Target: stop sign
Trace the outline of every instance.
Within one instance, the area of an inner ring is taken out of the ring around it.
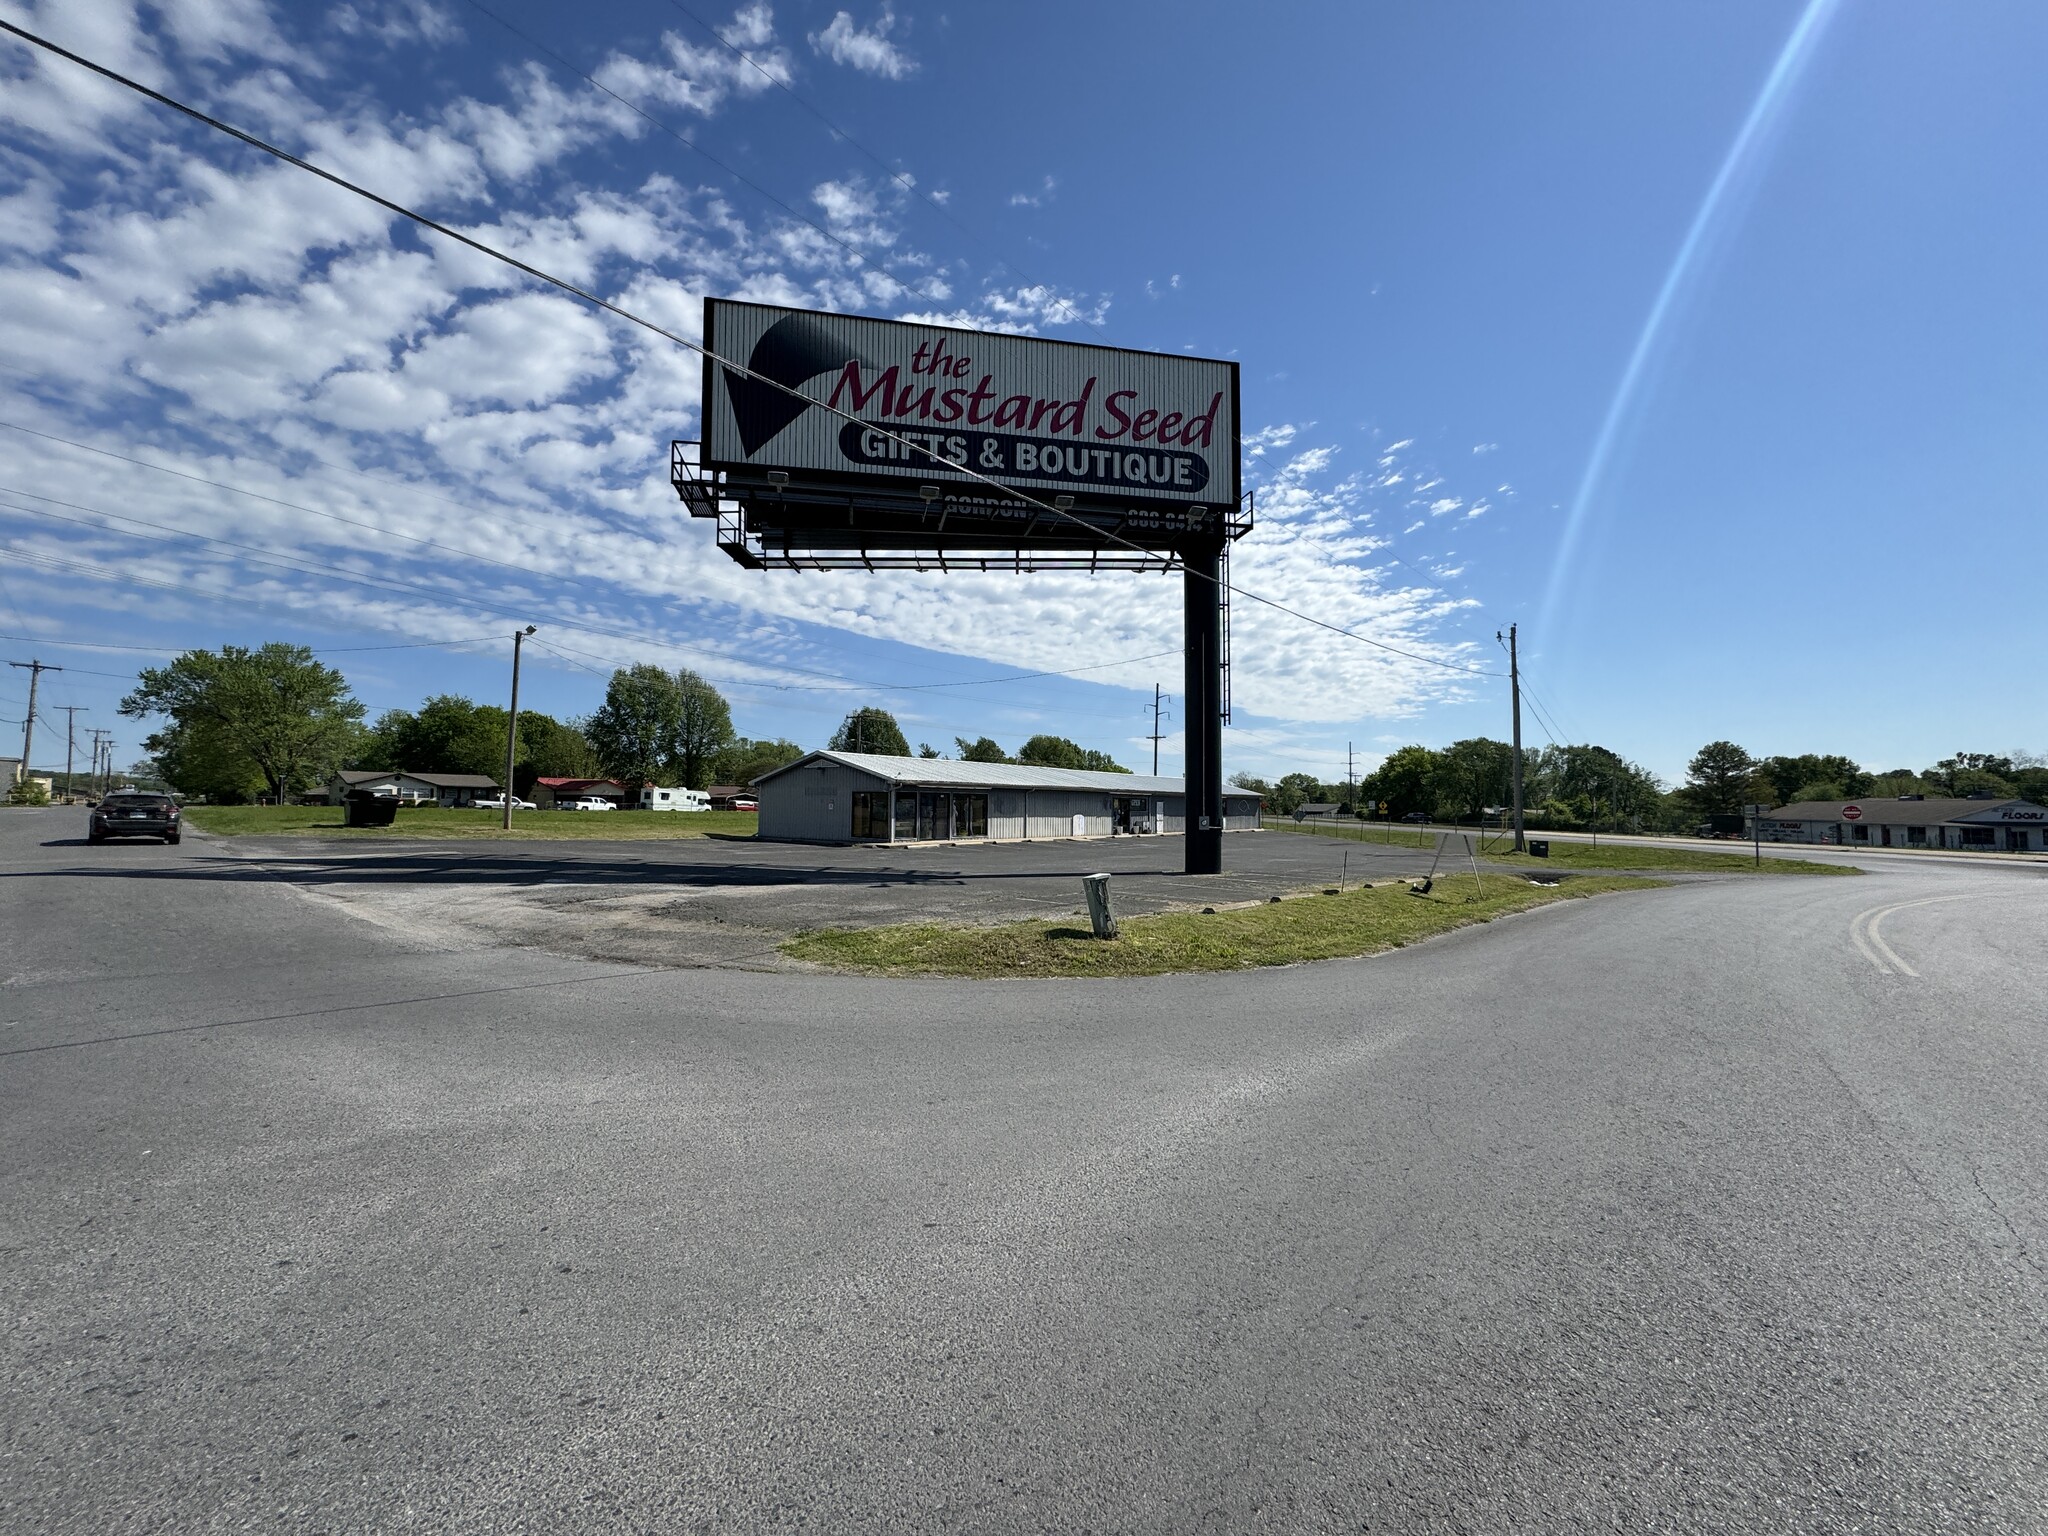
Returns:
[[[1841,815],[1845,820],[1853,822],[1860,820],[1863,813],[1860,807],[1856,805],[1848,805],[1843,808]]]

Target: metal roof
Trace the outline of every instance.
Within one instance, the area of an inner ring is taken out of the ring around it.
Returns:
[[[1834,802],[1802,802],[1769,811],[1765,820],[1841,822],[1848,820],[1841,813],[1846,806],[1856,806],[1862,814],[1854,820],[1867,825],[1909,825],[1926,826],[1977,818],[2009,806],[2026,806],[2035,810],[2031,803],[2015,798],[1996,799],[1932,798],[1917,800],[1889,798],[1856,799]]]
[[[407,770],[342,770],[336,776],[346,784],[359,784],[387,778],[407,778],[440,788],[498,788],[497,780],[486,775],[418,772]]]
[[[1020,764],[1004,764],[834,751],[817,751],[754,779],[757,786],[823,759],[898,785],[953,789],[1077,790],[1129,795],[1185,795],[1184,778],[1054,768]],[[1224,798],[1256,798],[1255,792],[1225,787]]]

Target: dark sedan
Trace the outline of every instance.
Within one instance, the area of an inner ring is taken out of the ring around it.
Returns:
[[[146,836],[160,838],[166,843],[177,844],[181,836],[181,818],[179,808],[168,795],[139,793],[109,796],[92,810],[89,825],[89,841],[96,844],[114,837]]]

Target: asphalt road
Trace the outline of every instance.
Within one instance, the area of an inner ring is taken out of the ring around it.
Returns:
[[[1554,907],[1379,958],[1221,977],[986,985],[635,969],[515,949],[434,947],[276,878],[182,879],[206,847],[65,847],[76,813],[0,812],[0,1529],[11,1531],[2038,1531],[2048,1527],[2048,1145],[2043,877],[2014,866],[1893,865],[1861,879],[1714,881]]]

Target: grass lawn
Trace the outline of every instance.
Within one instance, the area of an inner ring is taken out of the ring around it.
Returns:
[[[1552,839],[1548,859],[1517,855],[1497,843],[1495,852],[1480,852],[1482,860],[1518,868],[1539,869],[1547,866],[1567,870],[1655,870],[1829,876],[1864,874],[1861,869],[1848,865],[1798,859],[1765,857],[1758,867],[1751,852],[1731,853],[1610,843],[1592,844]]]
[[[1351,818],[1330,822],[1295,822],[1290,818],[1266,816],[1261,820],[1265,830],[1367,842],[1375,844],[1429,849],[1435,846],[1436,833],[1413,826],[1380,822],[1363,823]]]
[[[1519,876],[1484,875],[1476,892],[1470,871],[1460,877],[1439,878],[1430,896],[1416,897],[1404,881],[1355,890],[1341,895],[1315,895],[1209,913],[1171,913],[1123,919],[1118,940],[1097,941],[1081,920],[1035,921],[980,928],[933,924],[814,932],[782,944],[783,954],[836,969],[895,976],[1137,976],[1172,972],[1232,970],[1361,955],[1392,949],[1452,929],[1554,902],[1616,891],[1653,888],[1659,882],[1611,875],[1576,877],[1557,887],[1535,887]]]
[[[1445,849],[1445,863],[1464,857],[1463,836],[1472,836],[1475,851],[1483,861],[1530,869],[1721,872],[1758,872],[1752,854],[1615,843],[1589,843],[1550,837],[1548,859],[1513,855],[1506,835],[1490,830],[1484,835],[1399,827],[1391,829],[1392,845],[1434,850],[1439,835],[1453,839]],[[1265,829],[1372,843],[1389,842],[1389,830],[1382,823],[1362,830],[1356,822],[1298,824],[1286,819],[1265,818]],[[1858,875],[1864,872],[1854,866],[1785,858],[1765,858],[1761,865],[1761,873],[1785,875]]]
[[[716,834],[752,838],[759,823],[756,813],[715,811],[689,813],[616,811],[612,812],[514,811],[512,831],[501,828],[502,812],[471,809],[401,808],[392,827],[346,829],[341,806],[193,806],[185,809],[185,821],[195,830],[222,836],[309,836],[366,840],[449,839],[488,839],[677,840]]]

